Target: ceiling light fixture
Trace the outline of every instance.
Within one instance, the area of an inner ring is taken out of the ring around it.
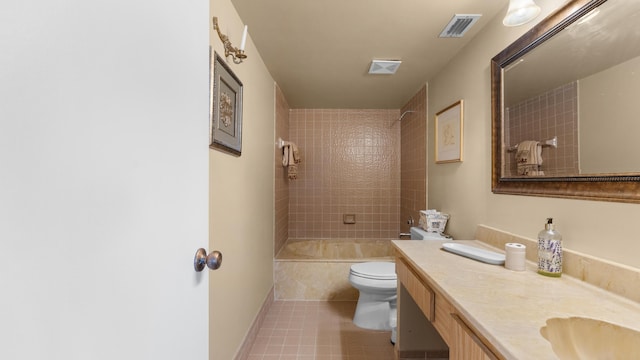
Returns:
[[[509,5],[506,16],[503,20],[503,24],[510,27],[522,25],[532,20],[538,16],[541,10],[539,6],[535,4],[534,0],[510,0]]]

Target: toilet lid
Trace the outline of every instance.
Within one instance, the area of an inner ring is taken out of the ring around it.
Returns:
[[[352,265],[350,270],[352,274],[365,278],[387,280],[394,280],[397,278],[395,270],[395,263],[391,262],[365,262]]]

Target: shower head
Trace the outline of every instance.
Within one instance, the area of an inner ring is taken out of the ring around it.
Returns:
[[[390,126],[391,127],[397,122],[401,121],[404,117],[406,114],[411,113],[415,113],[415,111],[411,110],[405,110],[398,119],[393,122]]]
[[[411,110],[407,110],[403,112],[397,121],[401,121],[406,114],[408,113],[412,113],[416,112]]]

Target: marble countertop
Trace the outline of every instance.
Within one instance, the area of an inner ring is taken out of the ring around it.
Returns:
[[[580,316],[606,321],[640,331],[640,304],[568,276],[553,278],[537,274],[535,263],[528,262],[526,271],[511,271],[500,265],[490,265],[441,250],[444,241],[393,240],[393,244],[397,251],[410,261],[429,283],[455,306],[468,322],[486,337],[506,359],[552,359],[556,357],[549,343],[539,333],[548,318]],[[456,240],[455,242],[504,253],[477,240]]]

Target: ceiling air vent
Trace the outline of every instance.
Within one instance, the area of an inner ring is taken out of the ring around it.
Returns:
[[[480,14],[455,14],[451,20],[440,34],[439,37],[444,38],[458,38],[463,36],[471,27],[482,15]]]
[[[386,75],[394,74],[397,70],[401,63],[401,60],[372,60],[369,70],[369,74],[388,74]]]

